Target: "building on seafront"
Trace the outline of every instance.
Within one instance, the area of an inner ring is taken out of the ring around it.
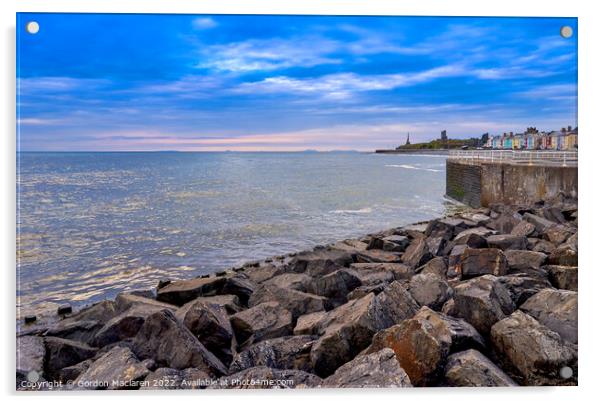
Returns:
[[[576,150],[578,147],[578,127],[573,128],[569,126],[560,130],[546,132],[537,130],[535,127],[530,127],[523,133],[504,132],[503,134],[487,138],[483,145],[484,147],[494,149],[519,150]]]

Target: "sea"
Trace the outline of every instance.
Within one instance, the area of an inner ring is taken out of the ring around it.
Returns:
[[[79,152],[75,153],[19,152],[17,158],[17,316],[48,312],[65,303],[78,307],[116,296],[119,292],[152,288],[162,279],[185,279],[222,270],[248,262],[267,258],[440,216],[453,207],[445,198],[445,156],[419,155],[393,155],[353,152],[131,152]]]

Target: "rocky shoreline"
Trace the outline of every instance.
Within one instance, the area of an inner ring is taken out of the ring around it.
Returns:
[[[528,206],[492,206],[337,243],[285,256],[280,256],[196,279],[160,282],[156,290],[121,293],[116,299],[103,301],[47,325],[24,326],[17,335],[17,390],[251,388],[300,388],[462,386],[577,385],[577,200],[560,196]]]

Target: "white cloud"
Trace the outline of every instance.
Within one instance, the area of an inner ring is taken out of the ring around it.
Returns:
[[[192,24],[194,29],[202,30],[209,29],[217,27],[217,22],[213,19],[209,17],[200,17],[193,20]]]

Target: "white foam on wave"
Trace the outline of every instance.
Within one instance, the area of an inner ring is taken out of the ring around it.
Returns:
[[[342,214],[363,214],[370,213],[372,212],[372,208],[368,207],[367,208],[363,208],[355,210],[335,210],[331,211],[331,213]]]
[[[439,170],[435,169],[418,167],[410,165],[401,164],[401,165],[392,164],[390,165],[386,165],[386,167],[401,168],[417,170],[429,171],[432,172],[441,172],[444,170]]]

